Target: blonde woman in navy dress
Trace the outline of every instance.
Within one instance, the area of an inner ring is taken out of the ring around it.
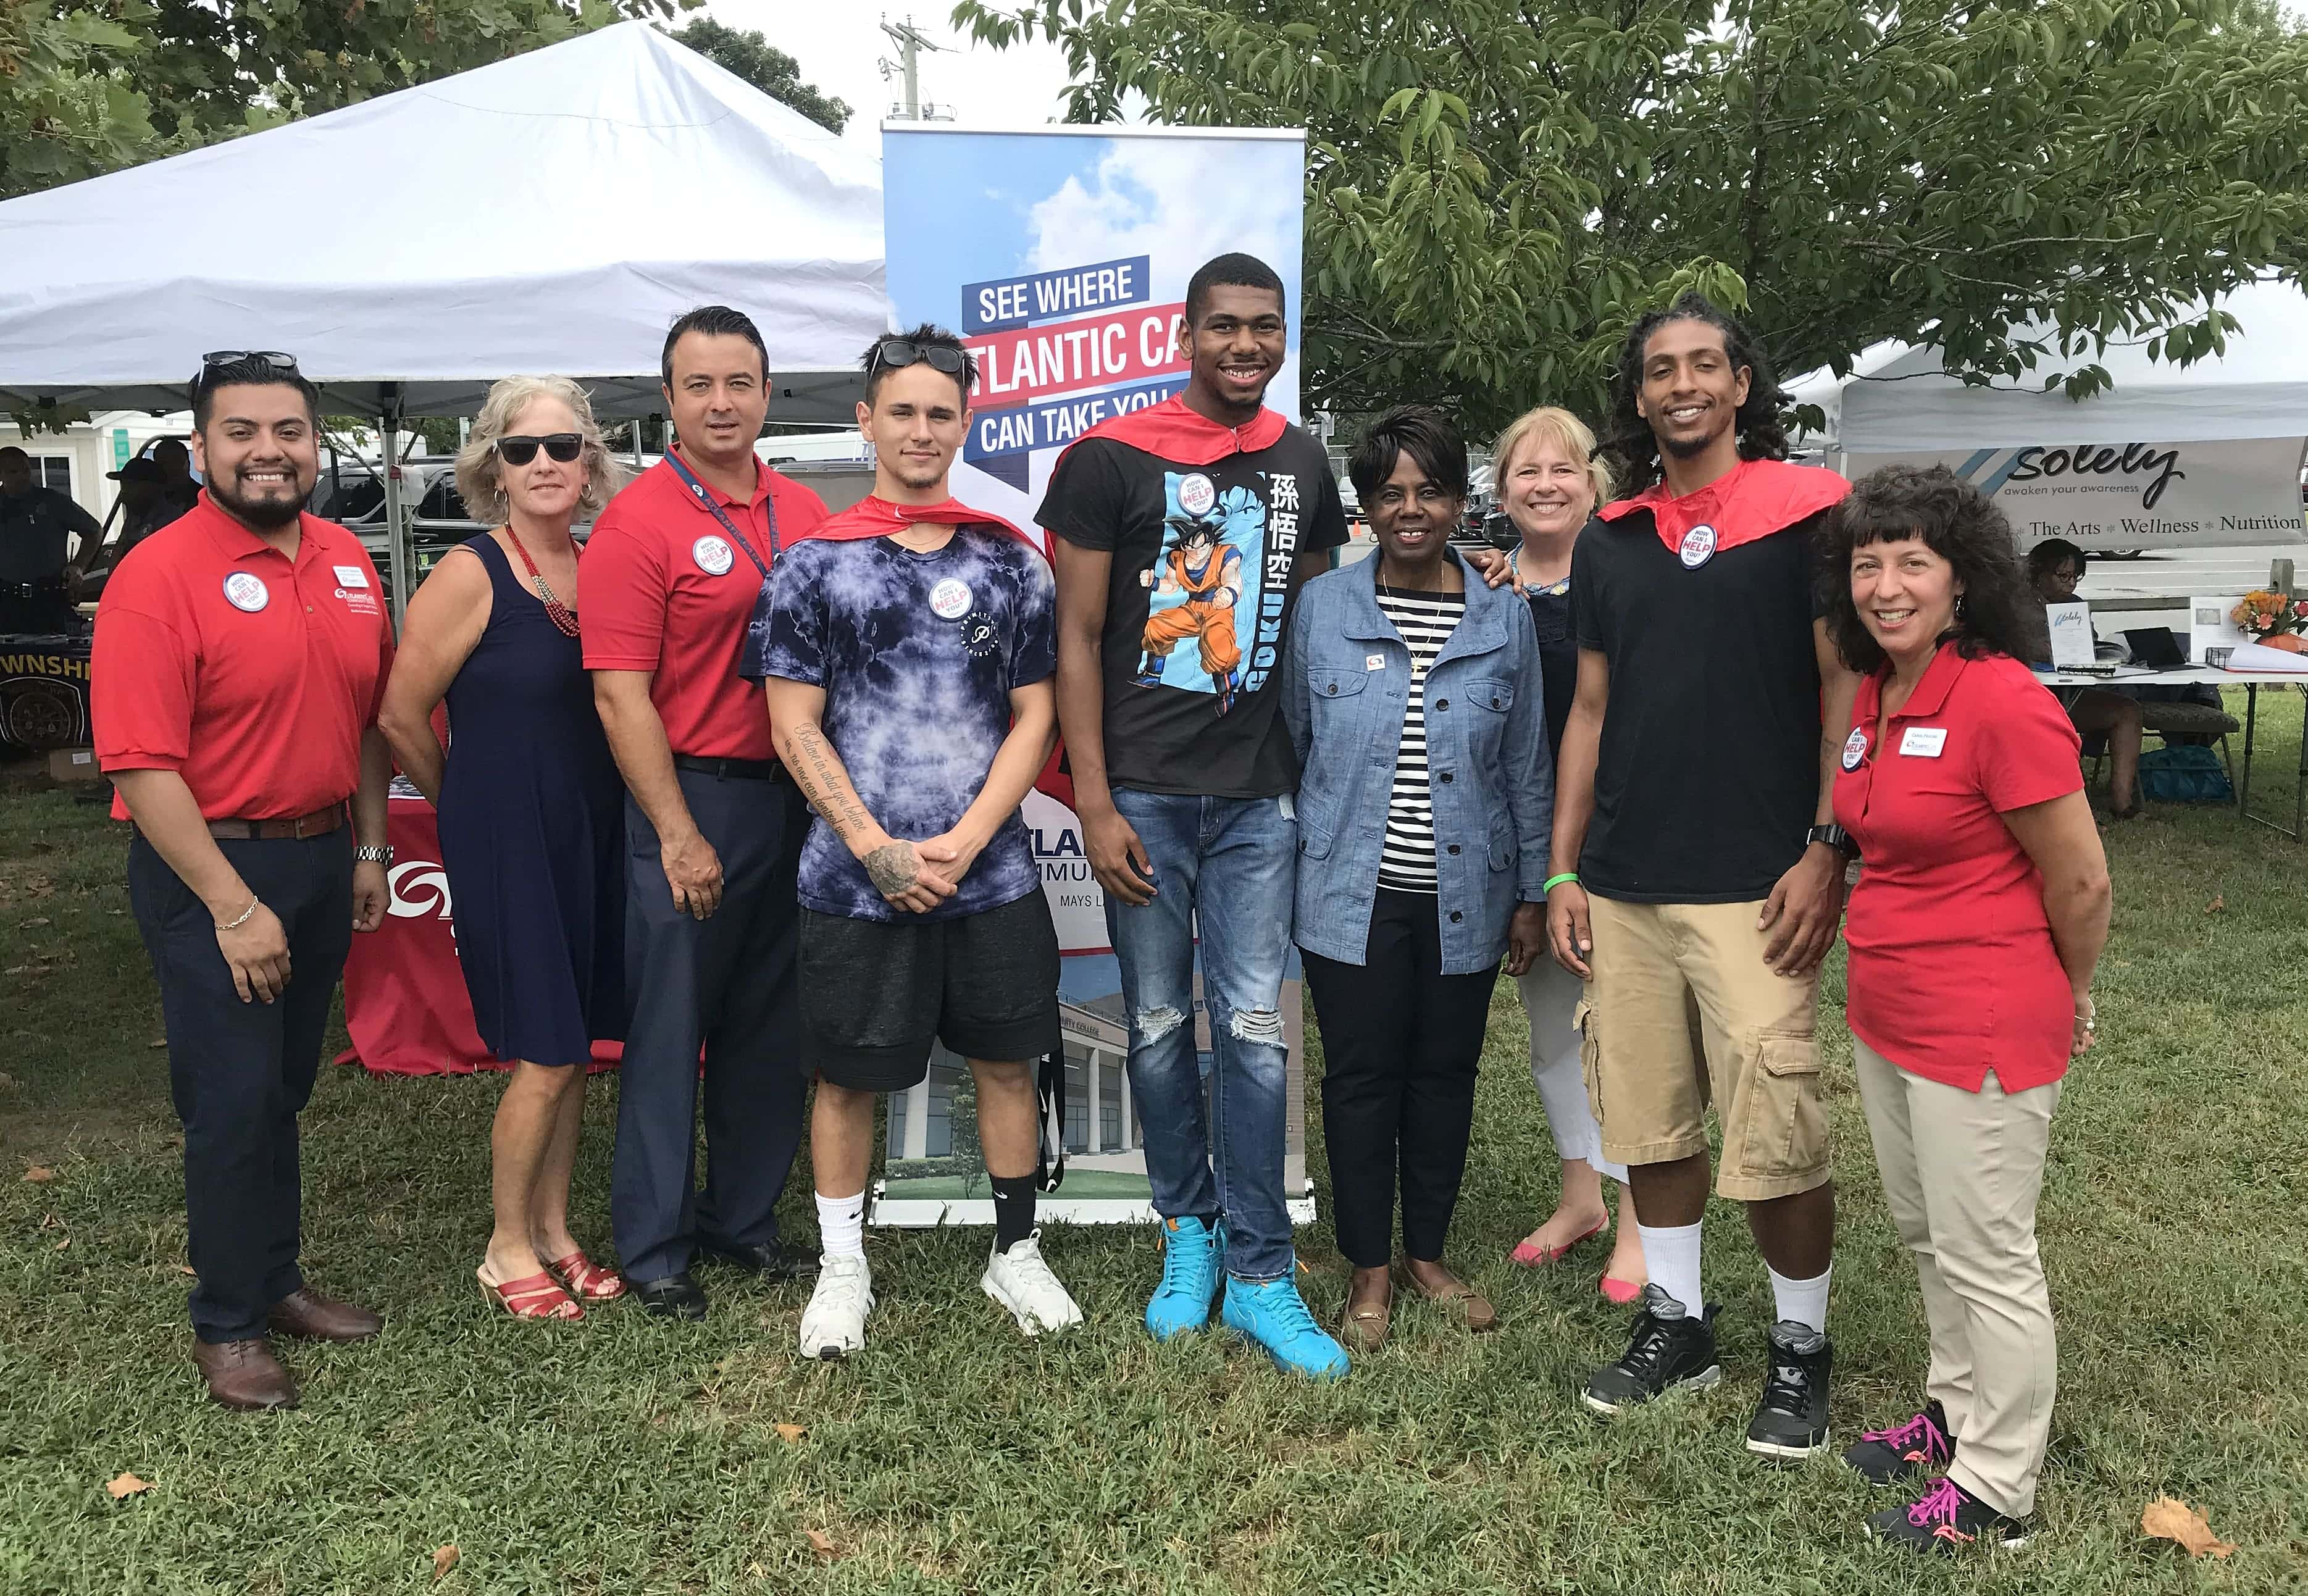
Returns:
[[[579,551],[571,531],[577,516],[597,513],[623,482],[580,386],[564,377],[511,377],[495,384],[457,465],[457,485],[470,514],[492,528],[444,556],[411,600],[380,721],[404,772],[438,807],[443,857],[458,923],[460,958],[482,1041],[512,1069],[492,1134],[494,1229],[478,1276],[485,1296],[518,1318],[581,1319],[581,1302],[616,1298],[626,1289],[617,1272],[591,1263],[569,1231],[567,1209],[592,1042],[623,1038],[624,1021],[622,784],[606,741],[579,648]],[[452,736],[445,755],[430,720],[445,694]]]

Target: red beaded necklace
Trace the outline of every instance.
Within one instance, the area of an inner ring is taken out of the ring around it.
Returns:
[[[548,617],[563,634],[573,638],[579,636],[578,618],[553,592],[509,522],[505,529],[507,535],[541,599]]]

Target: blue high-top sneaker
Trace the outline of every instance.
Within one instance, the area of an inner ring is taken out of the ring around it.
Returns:
[[[1206,1221],[1192,1215],[1163,1221],[1164,1267],[1161,1280],[1144,1310],[1146,1327],[1158,1342],[1207,1327],[1224,1269],[1226,1237],[1224,1221]]]
[[[1282,1370],[1316,1379],[1342,1378],[1349,1367],[1348,1356],[1336,1340],[1322,1330],[1304,1303],[1293,1279],[1285,1277],[1260,1283],[1227,1277],[1221,1321],[1263,1349]]]

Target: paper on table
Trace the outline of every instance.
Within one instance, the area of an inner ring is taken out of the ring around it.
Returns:
[[[2095,663],[2095,637],[2088,602],[2080,601],[2045,604],[2052,661],[2058,669],[2087,667]]]
[[[2216,648],[2234,648],[2247,643],[2249,640],[2229,617],[2241,601],[2242,595],[2227,596],[2196,596],[2189,600],[2192,624],[2187,655],[2192,663],[2208,663],[2207,650]]]
[[[2258,643],[2245,643],[2235,648],[2224,669],[2235,672],[2283,672],[2292,674],[2308,674],[2308,655],[2271,648]]]

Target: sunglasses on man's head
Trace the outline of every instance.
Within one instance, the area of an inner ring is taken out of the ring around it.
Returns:
[[[935,370],[950,375],[959,375],[963,369],[965,357],[963,350],[937,345],[923,345],[902,340],[892,340],[875,346],[873,370],[898,369],[917,363],[927,363]]]
[[[193,380],[191,386],[197,393],[217,370],[248,362],[256,362],[278,370],[297,375],[298,369],[295,357],[284,351],[246,350],[215,350],[202,356],[202,366]]]
[[[578,459],[582,448],[582,437],[577,433],[558,433],[541,436],[518,435],[503,436],[495,440],[495,448],[504,461],[513,466],[524,466],[531,462],[541,445],[553,461],[567,463]]]

